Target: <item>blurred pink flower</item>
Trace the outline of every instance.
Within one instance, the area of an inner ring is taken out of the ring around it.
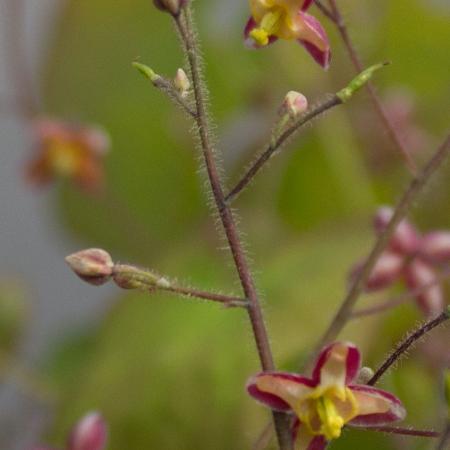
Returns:
[[[37,139],[36,154],[27,165],[26,170],[27,177],[30,182],[37,185],[44,185],[56,178],[68,178],[82,188],[89,191],[96,191],[102,187],[104,178],[103,159],[109,148],[109,136],[99,128],[84,126],[47,118],[40,118],[34,122],[33,127]]]

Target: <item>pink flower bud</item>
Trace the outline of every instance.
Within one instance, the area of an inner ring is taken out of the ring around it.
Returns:
[[[71,433],[68,442],[68,446],[67,450],[103,450],[105,447],[107,439],[107,426],[105,421],[99,413],[94,412],[88,414],[84,417],[76,424]]]
[[[444,297],[441,285],[436,282],[437,277],[432,267],[428,264],[419,260],[415,260],[410,263],[406,269],[405,274],[407,285],[410,290],[415,291],[424,288],[424,290],[416,295],[416,298],[418,305],[427,316],[434,316],[440,314],[444,307]]]
[[[416,252],[418,248],[420,238],[418,233],[414,226],[408,220],[403,220],[398,225],[390,241],[390,246],[392,250],[405,254],[411,254]],[[374,226],[377,233],[381,233],[385,230],[391,219],[394,213],[391,207],[380,207],[377,212],[374,219]]]
[[[395,253],[386,251],[381,255],[372,271],[366,284],[366,291],[376,291],[384,289],[396,281],[401,274],[404,266],[404,259],[402,256]],[[361,263],[356,266],[352,272],[351,277],[354,280],[362,270],[363,264]]]
[[[450,231],[437,231],[426,234],[421,241],[419,250],[421,254],[427,259],[433,262],[441,263],[445,263],[450,261]]]
[[[70,268],[83,280],[93,285],[101,285],[107,282],[111,277],[114,264],[110,255],[105,251],[101,249],[92,248],[75,253],[68,256],[65,259]]]
[[[286,95],[280,109],[280,115],[288,114],[290,116],[294,118],[307,110],[308,106],[308,102],[305,96],[299,92],[293,91],[289,91]]]
[[[190,82],[188,77],[183,69],[179,68],[176,73],[176,75],[174,79],[174,85],[176,89],[182,97],[186,97],[188,95],[190,87]]]

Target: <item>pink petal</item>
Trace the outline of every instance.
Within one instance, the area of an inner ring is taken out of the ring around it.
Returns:
[[[280,372],[262,372],[249,379],[246,387],[249,394],[260,402],[274,410],[286,412],[292,409],[291,405],[295,403],[298,398],[303,396],[315,386],[312,380],[295,374]]]
[[[312,4],[313,2],[314,4],[314,0],[304,0],[303,4],[301,8],[302,11],[306,11]]]
[[[105,447],[107,439],[107,426],[105,421],[99,413],[94,412],[86,415],[75,425],[69,437],[67,450],[103,450]]]
[[[427,259],[433,262],[439,263],[443,263],[450,262],[450,231],[437,231],[426,234],[422,239],[420,245],[419,252]]]
[[[427,263],[417,259],[411,262],[407,267],[405,271],[405,276],[408,287],[412,290],[416,290],[431,284],[432,285],[422,292],[416,295],[416,298],[418,305],[427,316],[434,316],[440,314],[444,307],[445,300],[441,285],[439,283],[433,284],[437,280],[437,276],[433,268]]]
[[[250,33],[253,29],[257,27],[258,25],[253,18],[254,17],[250,17],[246,24],[246,25],[244,29],[244,41],[245,45],[249,48],[255,49],[259,49],[267,46],[273,43],[277,40],[277,36],[270,36],[269,39],[269,43],[265,46],[261,46],[256,43],[255,40],[250,37]]]
[[[318,384],[324,385],[331,384],[346,385],[353,381],[357,375],[360,367],[361,359],[359,351],[356,346],[350,343],[346,343],[336,342],[323,349],[318,358],[313,373],[313,380]]]
[[[389,251],[385,251],[380,257],[374,267],[367,281],[365,288],[368,291],[376,291],[384,289],[394,283],[399,278],[402,273],[404,265],[404,256]],[[362,270],[365,264],[359,263],[352,271],[350,277],[350,281],[353,282]]]
[[[331,60],[331,52],[328,38],[326,33],[319,21],[314,17],[301,11],[299,14],[300,15],[305,28],[305,36],[299,39],[299,41],[315,60],[318,63],[325,69],[327,69]]]
[[[393,395],[385,391],[373,387],[358,385],[348,386],[352,391],[358,404],[359,415],[350,421],[349,425],[370,427],[371,426],[377,426],[404,419],[407,414],[400,400]]]
[[[295,450],[323,450],[327,447],[327,442],[323,436],[317,436],[311,435],[305,427],[302,427],[300,422],[297,418],[293,423],[292,430],[292,434],[295,445]]]
[[[413,225],[408,220],[404,220],[399,223],[389,244],[392,250],[408,255],[416,252],[418,248],[420,240],[419,234]],[[380,207],[377,212],[374,219],[374,225],[375,229],[379,234],[385,230],[393,215],[393,210],[389,207]]]

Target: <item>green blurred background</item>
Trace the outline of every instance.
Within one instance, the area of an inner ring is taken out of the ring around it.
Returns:
[[[106,162],[108,191],[104,196],[92,197],[63,184],[53,204],[63,230],[82,247],[96,246],[109,250],[116,260],[141,264],[198,287],[239,294],[239,286],[223,239],[210,215],[204,173],[198,170],[199,154],[192,142],[189,121],[130,67],[136,57],[160,73],[172,76],[184,60],[169,18],[155,10],[149,0],[70,1],[58,20],[43,78],[45,113],[102,124],[110,133],[113,145]],[[49,430],[47,441],[60,446],[70,425],[87,410],[98,409],[106,416],[111,428],[109,450],[174,449],[248,449],[270,414],[246,396],[245,380],[259,368],[248,320],[243,312],[177,299],[170,295],[144,295],[114,291],[108,309],[95,328],[68,330],[67,336],[52,345],[39,367],[56,395],[55,424]],[[378,203],[395,203],[409,176],[375,115],[366,92],[362,92],[346,106],[335,109],[304,130],[237,201],[241,225],[261,294],[276,361],[281,368],[294,370],[330,320],[345,291],[348,268],[368,251],[373,240],[370,219]],[[330,36],[334,59],[328,72],[323,72],[298,45],[282,42],[260,52],[244,49],[241,30],[248,14],[247,1],[196,0],[195,5],[206,64],[205,73],[211,89],[211,102],[229,187],[266,140],[278,106],[288,89],[303,92],[312,103],[345,85],[354,73],[337,33],[314,6],[310,12],[320,18]],[[450,13],[447,3],[415,0],[346,1],[340,1],[356,45],[367,64],[389,59],[393,64],[376,76],[377,90],[394,112],[397,107],[408,109],[408,126],[401,129],[418,162],[426,160],[447,131],[450,94]],[[433,428],[439,424],[440,392],[438,374],[420,348],[381,384],[399,395],[408,408],[407,424]],[[421,317],[412,304],[382,316],[353,323],[342,335],[360,345],[366,357],[365,364],[376,366],[395,342]],[[414,220],[423,229],[450,227],[448,165],[434,182],[413,211]],[[395,439],[375,433],[348,431],[333,449],[428,449],[429,442],[407,438]],[[360,300],[368,306],[374,297]]]

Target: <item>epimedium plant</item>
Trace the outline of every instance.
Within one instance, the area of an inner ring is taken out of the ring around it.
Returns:
[[[186,57],[185,67],[178,69],[173,79],[166,78],[139,61],[132,64],[158,89],[165,94],[192,120],[214,202],[214,213],[219,217],[242,290],[241,296],[230,296],[186,286],[165,275],[130,264],[116,264],[109,253],[101,249],[89,249],[67,256],[67,263],[86,282],[98,286],[113,280],[118,287],[148,292],[167,291],[188,298],[198,298],[219,303],[228,308],[240,308],[248,315],[262,370],[250,377],[247,384],[247,393],[270,408],[280,450],[321,450],[340,437],[346,426],[370,427],[375,430],[407,435],[437,438],[436,449],[444,450],[450,434],[448,417],[443,433],[390,426],[391,422],[404,419],[407,412],[401,402],[394,394],[374,387],[384,374],[424,335],[447,321],[450,314],[440,285],[447,275],[445,269],[450,259],[450,233],[445,230],[421,235],[406,218],[413,203],[450,153],[450,140],[448,136],[422,168],[418,168],[372,86],[372,77],[384,64],[364,68],[352,42],[336,1],[290,0],[249,0],[250,16],[244,30],[244,41],[251,48],[260,49],[280,39],[302,45],[317,63],[326,70],[331,62],[330,41],[320,22],[310,11],[314,5],[337,28],[357,73],[356,77],[343,89],[310,106],[305,95],[289,90],[279,109],[279,115],[266,146],[235,184],[226,188],[210,117],[207,86],[203,74],[203,63],[193,16],[193,2],[188,0],[154,0],[153,4],[172,18]],[[280,372],[276,368],[259,296],[245,251],[232,204],[274,156],[307,124],[327,111],[346,103],[364,86],[368,89],[376,110],[411,174],[410,182],[394,208],[380,210],[376,216],[376,241],[369,255],[352,271],[347,292],[336,314],[299,372]],[[28,177],[33,183],[42,184],[56,177],[67,177],[82,189],[92,192],[102,188],[103,176],[102,165],[109,140],[101,129],[69,123],[61,119],[34,118],[32,122],[36,134],[38,154],[27,168]],[[342,330],[352,318],[373,314],[397,306],[398,298],[364,311],[354,308],[364,290],[378,291],[387,289],[396,281],[405,282],[408,297],[415,298],[427,320],[398,344],[375,372],[361,366],[360,352],[355,344],[337,341]],[[100,415],[90,414],[77,424],[68,441],[68,450],[102,450],[106,443],[106,426]],[[272,428],[270,424],[256,444],[258,450],[265,447]],[[30,104],[25,104],[28,113],[37,110]],[[445,376],[448,392],[448,372]]]
[[[412,204],[449,154],[450,142],[449,136],[423,167],[419,170],[386,113],[371,83],[371,77],[385,64],[380,64],[364,69],[349,36],[336,1],[330,0],[327,5],[309,0],[249,0],[251,16],[244,29],[244,39],[251,48],[262,48],[280,39],[299,42],[323,68],[327,69],[331,60],[330,42],[320,22],[306,11],[314,4],[336,25],[358,74],[346,87],[309,108],[304,95],[294,91],[288,93],[280,108],[279,120],[274,126],[269,143],[237,183],[227,191],[224,185],[208,108],[208,90],[203,75],[199,44],[193,19],[192,2],[185,0],[154,0],[154,6],[172,17],[186,56],[186,68],[178,70],[173,80],[163,77],[141,62],[132,63],[140,72],[179,106],[193,122],[214,202],[214,208],[220,219],[243,292],[242,297],[233,297],[184,286],[152,270],[146,270],[130,264],[115,264],[109,254],[101,249],[89,249],[67,256],[67,262],[77,275],[93,285],[103,284],[112,279],[120,288],[141,290],[146,292],[167,291],[183,296],[219,302],[225,306],[245,309],[251,324],[262,371],[249,379],[247,386],[249,394],[271,408],[279,449],[320,450],[339,437],[346,424],[377,428],[395,433],[441,438],[438,449],[445,445],[446,433],[390,427],[386,424],[405,418],[406,412],[400,400],[392,394],[374,387],[383,374],[419,339],[450,317],[443,296],[435,293],[439,282],[434,273],[434,264],[447,264],[449,259],[449,234],[445,231],[421,237],[405,219]],[[311,354],[303,369],[313,372],[311,377],[276,370],[258,293],[254,282],[231,204],[266,164],[304,125],[331,108],[346,103],[365,84],[368,88],[377,111],[402,155],[412,175],[411,181],[395,208],[380,211],[377,216],[377,240],[370,254],[352,273],[349,290],[335,316]],[[409,291],[418,301],[428,320],[399,344],[375,373],[360,368],[360,354],[355,344],[334,341],[355,312],[353,308],[364,289],[383,289],[400,277],[404,276]]]

